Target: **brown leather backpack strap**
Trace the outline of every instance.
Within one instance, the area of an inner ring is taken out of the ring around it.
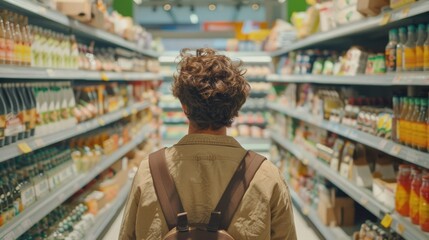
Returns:
[[[170,230],[177,226],[177,218],[178,214],[184,212],[182,203],[179,196],[171,174],[169,173],[165,156],[165,147],[149,155],[149,165],[151,173],[156,194],[162,210],[169,229]]]
[[[238,167],[221,198],[215,210],[221,212],[221,216],[220,225],[219,229],[227,230],[231,222],[234,215],[237,210],[240,203],[254,176],[261,165],[266,159],[266,158],[252,151],[248,151],[246,155]]]

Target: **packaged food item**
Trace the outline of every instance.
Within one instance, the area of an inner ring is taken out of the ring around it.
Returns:
[[[417,0],[390,0],[390,7],[393,9],[399,8],[408,4],[415,2]]]
[[[423,65],[424,71],[429,71],[429,24],[427,24],[426,27],[426,33],[427,37],[423,45]]]
[[[357,10],[362,14],[366,16],[376,16],[380,14],[382,8],[389,5],[389,0],[358,0],[357,5]]]
[[[413,25],[409,25],[408,28],[408,32],[407,41],[404,46],[404,70],[407,71],[415,71],[416,69],[416,39],[417,41],[415,30],[415,26]]]
[[[396,71],[399,72],[406,70],[404,65],[405,61],[404,59],[405,57],[404,55],[405,49],[405,45],[407,41],[407,37],[406,33],[407,29],[405,27],[401,27],[400,29],[399,27],[399,40],[396,49]]]
[[[418,71],[423,71],[424,67],[424,44],[427,38],[426,29],[426,28],[425,24],[420,24],[419,23],[417,32],[416,51],[415,49],[416,55],[416,66],[415,70]]]
[[[429,232],[429,174],[425,174],[422,178],[422,184],[420,190],[419,212],[419,223],[422,230],[426,232]]]
[[[413,167],[411,171],[411,175],[412,183],[411,181],[410,200],[410,208],[409,206],[410,212],[410,218],[413,223],[418,225],[419,223],[419,210],[420,194],[420,190],[422,183],[422,179],[421,172],[417,167]]]

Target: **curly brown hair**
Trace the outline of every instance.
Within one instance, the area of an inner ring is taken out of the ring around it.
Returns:
[[[178,71],[174,76],[174,81],[172,87],[173,95],[179,99],[186,108],[185,113],[190,121],[200,130],[217,130],[223,127],[230,127],[235,117],[237,117],[240,109],[245,102],[250,92],[250,86],[244,77],[245,71],[242,67],[242,61],[234,62],[229,58],[223,55],[218,54],[215,50],[208,48],[201,48],[196,50],[196,55],[189,54],[190,49],[182,49],[180,53],[181,60],[178,65]]]

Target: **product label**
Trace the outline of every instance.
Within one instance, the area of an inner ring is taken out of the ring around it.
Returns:
[[[36,109],[32,108],[34,109],[30,109],[29,112],[30,125],[29,126],[30,129],[34,129],[36,127],[37,119],[37,114]]]
[[[17,42],[14,46],[14,61],[17,63],[22,63],[22,44],[18,43]]]
[[[425,45],[424,48],[423,58],[424,64],[424,70],[429,70],[429,45]]]
[[[4,133],[6,126],[6,116],[4,115],[0,115],[0,138],[4,137]]]
[[[36,197],[40,197],[48,193],[49,191],[49,184],[46,178],[41,178],[40,180],[36,182],[34,187],[35,189]]]
[[[6,116],[6,123],[5,136],[13,136],[23,131],[23,126],[20,118],[18,118],[18,116],[12,113],[8,113]]]
[[[386,55],[386,60],[385,58],[386,64],[386,69],[389,71],[395,71],[396,69],[397,60],[396,55],[396,49],[394,48],[390,48],[392,49],[386,49],[385,53]]]
[[[410,134],[410,128],[411,123],[408,121],[402,120],[401,123],[401,131],[400,135],[402,138],[403,142],[407,144],[411,143]]]
[[[404,53],[404,64],[405,70],[414,70],[416,66],[416,52],[414,48],[405,48]]]
[[[427,124],[423,123],[414,123],[413,126],[413,143],[414,145],[419,147],[424,148],[427,146]]]
[[[416,191],[412,190],[410,194],[410,218],[413,219],[418,219],[419,217],[419,199],[420,199],[419,195]]]
[[[408,216],[409,214],[409,201],[410,193],[406,190],[404,186],[399,183],[397,185],[395,200],[395,208],[400,214],[404,216]]]
[[[36,198],[35,192],[33,186],[29,185],[30,186],[24,187],[22,188],[21,193],[21,198],[24,209],[25,208],[29,207],[31,204],[35,202]]]
[[[429,199],[422,198],[420,199],[419,210],[419,223],[424,230],[427,231],[428,231],[429,227]]]
[[[396,53],[396,67],[397,69],[402,70],[404,66],[403,63],[404,63],[403,60],[403,52],[402,48],[397,48]]]
[[[27,110],[22,112],[23,119],[24,129],[25,127],[24,131],[26,130],[30,130],[30,112],[31,111]]]
[[[416,46],[416,68],[419,69],[423,69],[424,65],[424,50],[423,46]]]

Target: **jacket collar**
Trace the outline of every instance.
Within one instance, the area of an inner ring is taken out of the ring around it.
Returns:
[[[200,134],[188,134],[183,137],[176,145],[212,145],[227,146],[231,147],[242,148],[242,147],[233,137],[222,135]]]

